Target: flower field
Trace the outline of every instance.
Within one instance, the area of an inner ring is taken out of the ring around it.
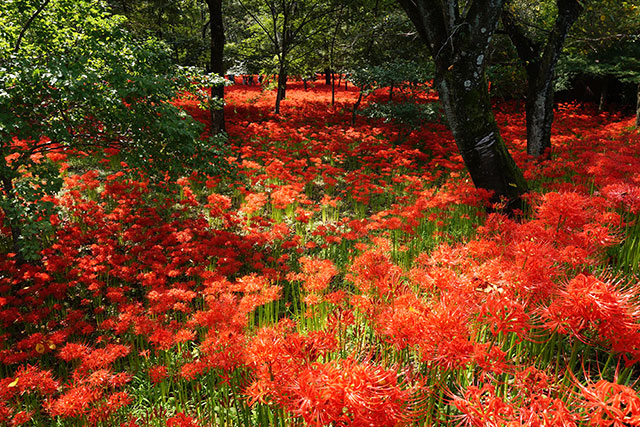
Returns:
[[[51,156],[63,164],[64,189],[53,201],[60,209],[39,263],[18,264],[12,254],[0,256],[0,424],[48,426],[446,426],[640,426],[640,288],[637,277],[640,258],[640,138],[629,117],[593,112],[589,106],[561,105],[556,112],[553,159],[540,162],[527,157],[524,113],[520,103],[496,104],[497,121],[513,155],[529,182],[528,210],[519,220],[486,211],[489,195],[474,189],[447,126],[436,122],[412,129],[358,117],[351,126],[351,111],[358,90],[339,88],[335,107],[330,107],[331,89],[319,82],[305,92],[301,82],[291,82],[280,118],[271,114],[275,93],[253,86],[226,87],[226,117],[233,177],[185,177],[175,182],[144,176],[121,162],[116,151],[103,158]],[[185,99],[176,102],[205,123],[209,114]]]

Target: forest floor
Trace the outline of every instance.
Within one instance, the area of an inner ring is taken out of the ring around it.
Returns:
[[[70,159],[65,174],[65,190],[54,201],[62,209],[40,263],[17,265],[12,258],[0,254],[0,421],[10,425],[242,426],[549,425],[639,425],[640,293],[637,276],[640,257],[640,136],[629,116],[595,112],[589,105],[558,105],[554,124],[552,160],[537,161],[526,156],[523,106],[516,102],[496,103],[496,117],[506,143],[530,184],[529,209],[519,221],[486,211],[488,195],[474,189],[446,125],[434,122],[413,128],[360,117],[351,125],[351,110],[359,92],[339,88],[332,108],[330,88],[318,82],[306,92],[296,81],[290,85],[280,118],[273,115],[274,92],[241,85],[227,87],[225,111],[230,144],[229,161],[237,167],[233,177],[185,177],[176,183],[152,181],[121,164],[115,155],[87,169],[86,162]],[[208,113],[183,100],[176,102],[205,123]],[[423,94],[422,102],[432,102],[433,94]],[[370,96],[381,101],[388,92]]]

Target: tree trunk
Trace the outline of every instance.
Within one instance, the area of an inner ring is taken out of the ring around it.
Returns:
[[[222,0],[207,0],[210,17],[211,39],[210,49],[211,59],[210,64],[212,73],[224,76],[223,55],[225,40],[222,13]],[[211,135],[217,134],[225,130],[224,112],[224,106],[214,107],[212,105],[211,110]],[[216,86],[211,88],[211,98],[224,100],[224,86]]]
[[[277,92],[275,108],[275,114],[280,114],[280,106],[281,102],[286,96],[286,86],[287,82],[286,65],[283,58],[280,64],[278,77]]]
[[[602,85],[598,107],[598,112],[603,112],[605,108],[606,99],[608,90],[609,82],[609,80],[606,76],[605,78]]]
[[[554,93],[552,81],[552,77],[553,70],[547,69],[547,74],[541,73],[540,67],[535,66],[528,69],[528,77],[527,98],[525,106],[526,116],[527,146],[527,153],[532,156],[537,157],[550,158],[551,148],[551,131],[554,115],[553,109],[554,103]]]
[[[332,71],[330,68],[326,68],[324,74],[325,72],[325,83],[327,86],[331,85],[331,77]]]
[[[352,111],[352,125],[355,125],[356,121],[356,117],[357,111],[360,105],[363,98],[363,88],[360,88],[359,96],[354,104]]]
[[[527,191],[526,180],[510,155],[501,136],[492,111],[485,75],[478,78],[478,69],[462,65],[455,71],[446,70],[438,83],[439,94],[448,122],[466,166],[476,187],[488,190],[493,192],[492,202],[504,202],[506,211],[511,212],[515,209],[522,209],[521,195]]]
[[[638,83],[637,92],[637,96],[636,115],[636,123],[635,121],[636,127],[640,127],[640,82]]]
[[[582,4],[577,0],[557,0],[558,12],[554,26],[548,36],[544,46],[528,37],[522,25],[514,15],[509,4],[504,7],[502,15],[503,25],[514,45],[519,57],[525,68],[528,80],[526,109],[527,137],[527,153],[535,157],[550,156],[551,142],[551,128],[553,120],[553,99],[554,95],[553,82],[555,68],[564,44],[568,31],[583,10]]]
[[[335,77],[332,73],[331,80],[331,106],[334,106],[335,104],[335,85],[336,87],[335,81]]]
[[[445,113],[456,143],[475,186],[492,192],[492,202],[503,202],[505,212],[510,213],[523,207],[521,195],[527,191],[526,181],[507,149],[501,137],[492,111],[485,72],[486,54],[503,6],[502,0],[477,0],[470,2],[465,14],[461,16],[458,0],[398,0],[412,22],[431,53],[436,67],[436,84]]]

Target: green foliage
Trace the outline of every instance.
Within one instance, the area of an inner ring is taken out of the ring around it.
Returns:
[[[521,98],[525,97],[527,86],[527,79],[525,70],[517,54],[516,50],[507,34],[496,34],[493,39],[491,53],[486,72],[491,96],[499,97],[504,99]]]
[[[282,1],[268,0],[236,0],[235,4],[240,7],[236,10],[241,14],[235,18],[245,23],[244,37],[235,44],[235,53],[239,55],[236,59],[236,65],[241,65],[247,72],[280,73],[283,69],[287,73],[299,74],[309,70],[305,68],[307,57],[313,57],[312,53],[330,24],[329,14],[332,6],[329,2],[325,3],[313,1],[287,0]]]
[[[549,33],[553,26],[558,13],[558,9],[556,0],[542,0],[534,2],[527,0],[508,0],[504,7],[509,9],[509,11],[516,20],[523,25],[521,27],[526,37],[541,45],[545,43]]]
[[[372,103],[362,110],[359,114],[372,118],[382,119],[386,122],[393,121],[414,128],[426,121],[442,121],[443,117],[440,105],[436,103],[420,104],[416,103],[415,93],[431,90],[427,83],[433,78],[433,72],[432,64],[418,63],[410,61],[387,62],[382,65],[359,68],[349,75],[349,80],[360,89],[362,98],[366,97],[375,91],[382,88],[389,88],[391,99],[395,90],[397,101],[390,99],[389,102],[376,102]],[[354,112],[358,109],[356,104]]]
[[[202,140],[200,136],[204,128],[186,113],[169,102],[181,93],[189,93],[208,103],[203,87],[222,83],[220,77],[208,78],[197,70],[174,67],[165,46],[153,40],[135,41],[124,28],[122,17],[109,15],[100,3],[90,1],[54,0],[47,4],[30,1],[5,2],[0,7],[0,26],[3,30],[0,48],[0,173],[3,187],[0,203],[9,226],[20,234],[20,251],[28,258],[36,256],[37,250],[26,246],[41,239],[31,239],[38,231],[29,231],[34,227],[44,233],[48,228],[49,205],[40,202],[44,196],[53,194],[61,187],[57,167],[42,155],[54,152],[63,153],[100,147],[118,150],[124,162],[153,174],[166,172],[175,177],[196,170],[210,174],[225,172],[227,168],[224,158],[223,139]],[[36,12],[41,5],[45,5],[40,14]]]
[[[568,88],[571,80],[577,76],[586,76],[600,78],[609,76],[620,80],[625,83],[640,83],[640,48],[637,44],[640,40],[640,1],[594,0],[585,4],[585,10],[574,26],[566,44],[565,55],[558,64],[558,75],[561,82],[566,82],[563,88]]]
[[[372,118],[382,119],[386,122],[394,121],[413,129],[421,126],[426,122],[440,122],[444,121],[444,117],[442,109],[439,103],[418,104],[413,102],[377,102],[369,104],[366,108],[362,109],[361,114],[367,117]]]
[[[398,6],[396,0],[355,0],[344,3],[346,8],[341,16],[342,21],[338,29],[335,57],[334,62],[344,70],[352,70],[401,61],[421,63],[430,61],[428,51],[424,48],[424,44],[415,31],[415,28],[404,12]]]
[[[115,14],[126,16],[125,26],[134,36],[144,38],[151,36],[166,43],[171,49],[173,62],[185,66],[192,66],[207,67],[210,61],[209,38],[208,14],[206,3],[200,0],[107,0],[110,10]]]
[[[349,79],[355,85],[366,91],[371,91],[385,87],[393,87],[403,91],[420,87],[424,87],[425,83],[432,79],[434,72],[432,64],[418,63],[410,61],[398,61],[394,62],[388,62],[381,65],[358,68],[351,73]]]
[[[507,63],[496,63],[492,64],[488,67],[487,74],[488,79],[491,85],[490,87],[491,95],[507,99],[517,97],[524,97],[527,85],[526,74],[522,66],[516,62],[509,62]]]
[[[350,70],[407,59],[419,62],[426,59],[422,42],[417,36],[410,21],[393,0],[372,1],[368,0],[315,2],[307,1],[286,2],[282,3],[264,0],[235,0],[225,3],[225,33],[227,37],[225,56],[230,67],[237,73],[278,73],[280,52],[287,48],[286,61],[289,74],[303,76],[328,69],[346,74]],[[288,30],[283,31],[283,6],[295,4],[287,24]],[[285,32],[289,35],[295,34],[288,46],[282,46]],[[312,23],[300,26],[306,20]]]

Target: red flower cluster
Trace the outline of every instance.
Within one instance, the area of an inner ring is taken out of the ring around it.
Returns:
[[[270,113],[274,95],[246,85],[227,88],[228,130],[237,177],[186,177],[175,182],[145,176],[115,161],[104,161],[101,170],[75,174],[66,167],[64,191],[53,200],[60,210],[39,264],[17,264],[12,256],[0,254],[0,424],[146,425],[193,426],[303,423],[316,426],[477,425],[638,425],[640,406],[633,383],[640,353],[640,313],[637,302],[637,278],[614,271],[623,235],[637,219],[640,196],[640,138],[621,117],[594,114],[582,106],[562,106],[557,114],[553,161],[532,162],[524,150],[524,120],[518,104],[497,105],[504,135],[532,185],[527,216],[519,221],[484,212],[490,195],[474,189],[450,134],[441,124],[428,124],[408,134],[400,125],[358,119],[352,127],[347,113],[358,92],[339,90],[337,107],[329,108],[330,91],[320,86],[306,91],[293,82],[280,119]],[[205,122],[208,116],[185,99],[177,101]],[[621,373],[613,372],[623,359],[627,364]]]

